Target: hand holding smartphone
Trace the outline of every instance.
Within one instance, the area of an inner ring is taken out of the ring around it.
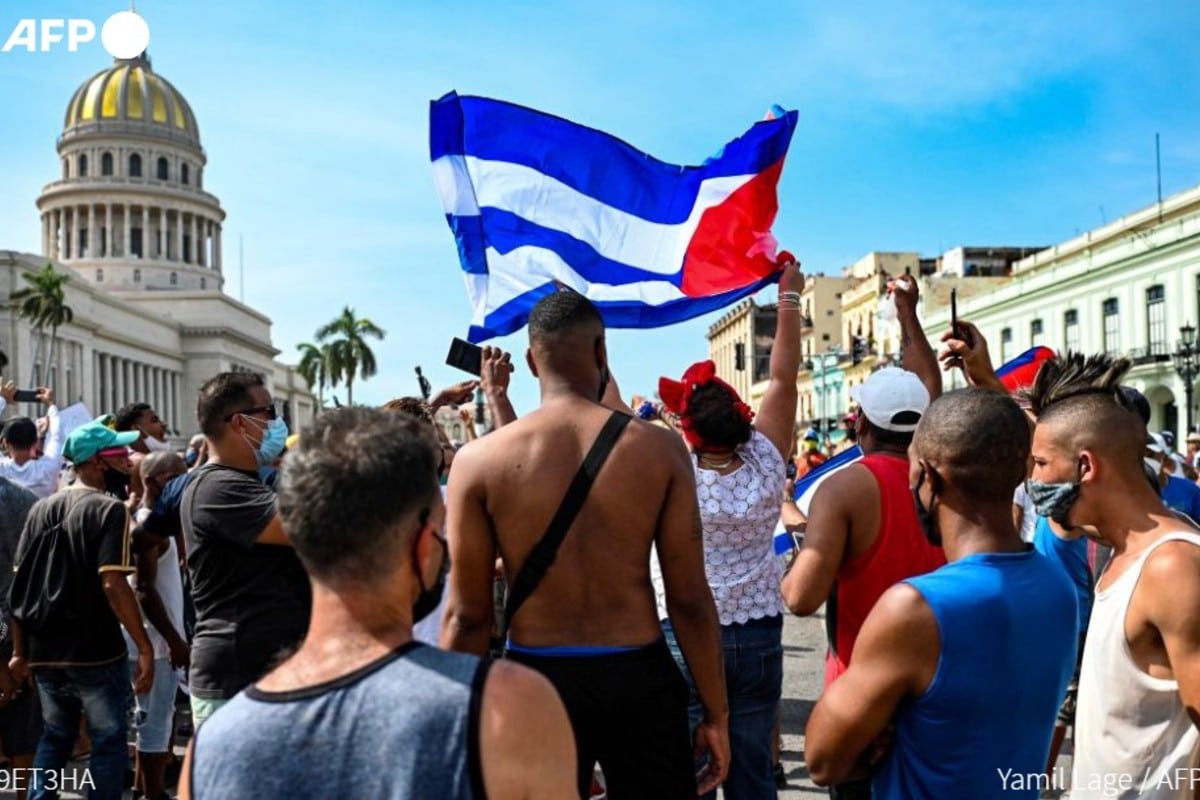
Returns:
[[[39,400],[38,390],[17,390],[14,398],[15,402],[29,403],[38,402]]]

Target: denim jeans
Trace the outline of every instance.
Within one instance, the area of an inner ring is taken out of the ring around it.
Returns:
[[[725,800],[775,800],[777,793],[773,772],[773,737],[781,698],[783,665],[782,618],[778,616],[742,624],[721,626],[730,721],[731,760],[729,773],[723,786]],[[688,683],[691,693],[689,716],[693,729],[700,723],[703,712],[693,682],[669,622],[664,622],[664,632],[669,646]],[[706,796],[712,800],[716,792]]]
[[[128,765],[126,713],[132,691],[128,665],[125,657],[108,665],[83,667],[35,668],[34,675],[42,708],[44,727],[34,760],[35,770],[63,770],[68,763],[79,731],[81,712],[85,714],[92,747],[88,770],[94,789],[87,795],[93,800],[117,800],[121,797],[125,771]],[[57,792],[46,788],[40,772],[35,771],[31,783],[30,800],[57,798]]]

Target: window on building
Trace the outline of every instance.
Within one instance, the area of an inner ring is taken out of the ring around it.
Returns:
[[[135,268],[133,272],[133,280],[136,284],[141,282],[141,272],[140,268]]]
[[[1001,363],[1005,363],[1012,359],[1013,337],[1013,332],[1011,328],[1004,328],[1001,332]]]
[[[101,173],[104,176],[109,176],[113,175],[113,156],[109,151],[102,154]]]
[[[96,282],[103,282],[104,278],[104,274],[103,269],[98,268],[96,271]]]
[[[1072,352],[1080,352],[1081,348],[1081,341],[1077,310],[1072,309],[1065,312],[1064,317],[1064,345],[1067,351]]]
[[[129,160],[129,177],[142,177],[142,159],[140,154],[135,153],[130,155]]]
[[[185,185],[189,183],[189,167],[186,163],[181,165],[180,170],[180,177],[181,183]]]
[[[160,157],[157,161],[157,178],[160,180],[168,180],[169,174],[169,167],[168,160],[164,157]]]
[[[1109,298],[1102,303],[1103,330],[1103,347],[1105,352],[1110,355],[1118,355],[1120,345],[1120,337],[1119,304],[1117,298]]]
[[[1147,314],[1149,354],[1154,355],[1164,355],[1168,353],[1165,299],[1165,288],[1161,285],[1156,285],[1148,288],[1146,292],[1146,306]]]
[[[88,174],[88,160],[86,154],[81,154],[78,158],[78,175],[85,178]]]
[[[183,251],[181,254],[181,260],[187,263],[191,263],[191,238],[190,234],[185,234],[183,237]]]
[[[202,290],[206,289],[206,280],[203,276],[200,279],[200,289]]]
[[[99,249],[97,253],[98,256],[102,256],[109,253],[108,252],[109,247],[107,234],[108,232],[106,228],[101,228],[99,231],[100,236]]]
[[[170,272],[170,285],[174,286],[178,285],[178,274],[175,272]]]
[[[81,228],[79,234],[79,245],[80,249],[78,255],[85,258],[90,256],[89,247],[89,232],[87,228]]]
[[[138,258],[144,257],[143,246],[143,230],[140,228],[131,228],[131,251],[134,256]]]
[[[1040,319],[1036,319],[1031,322],[1030,332],[1031,334],[1031,346],[1039,346],[1044,344],[1044,336],[1043,321]]]

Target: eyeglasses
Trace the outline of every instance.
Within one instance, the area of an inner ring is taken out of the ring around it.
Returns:
[[[278,416],[278,411],[276,405],[272,405],[250,408],[231,413],[224,418],[224,422],[230,422],[235,416],[242,415],[266,414],[268,420],[275,420]]]

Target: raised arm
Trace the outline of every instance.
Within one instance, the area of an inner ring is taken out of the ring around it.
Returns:
[[[451,476],[447,484],[447,536],[451,566],[447,586],[447,601],[442,627],[440,646],[446,649],[482,655],[488,651],[494,617],[493,584],[496,556],[495,538],[486,509],[486,498],[483,483],[483,471],[476,449],[487,445],[487,439],[460,450],[451,468]]]
[[[795,436],[796,409],[798,400],[797,377],[800,360],[800,313],[799,296],[805,286],[805,280],[796,261],[792,260],[785,266],[779,282],[779,300],[775,335],[771,353],[769,380],[754,426],[773,443],[784,458],[791,452]]]
[[[481,384],[492,415],[494,428],[498,428],[517,420],[517,415],[508,396],[508,390],[514,367],[511,361],[511,355],[496,347],[487,346],[483,348],[481,367]]]
[[[856,642],[853,658],[847,671],[824,690],[812,712],[806,729],[805,756],[812,780],[819,785],[838,783],[869,767],[877,757],[872,746],[886,730],[904,697],[923,693],[932,680],[938,662],[939,640],[936,621],[929,606],[913,587],[902,583],[891,588],[882,596],[865,621]]]
[[[906,275],[891,282],[890,290],[894,292],[898,319],[901,329],[901,344],[904,368],[918,376],[929,391],[931,402],[942,394],[942,379],[936,356],[924,332],[917,315],[919,292],[918,281],[914,276]]]
[[[962,369],[966,379],[973,386],[1007,394],[1007,390],[997,376],[992,363],[986,339],[974,324],[960,319],[957,324],[959,331],[947,331],[941,338],[943,348],[939,356],[945,371],[956,368]]]

